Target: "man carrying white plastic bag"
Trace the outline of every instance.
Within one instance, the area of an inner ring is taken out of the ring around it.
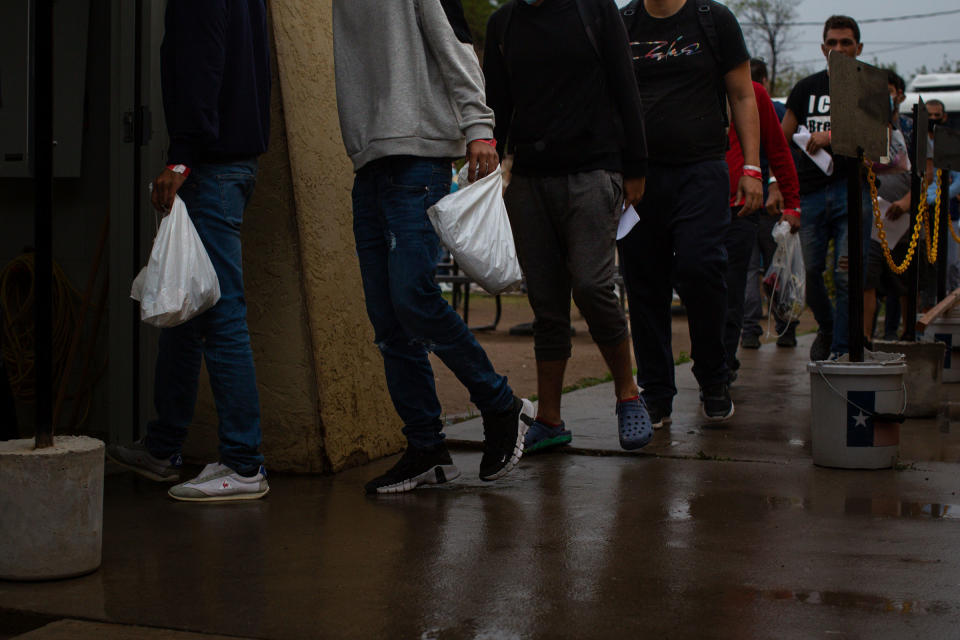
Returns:
[[[221,294],[216,272],[181,198],[176,197],[169,215],[165,216],[159,226],[148,263],[134,280],[131,291],[131,298],[141,303],[141,320],[162,328],[178,326],[214,306],[220,299]]]
[[[180,482],[181,451],[196,405],[201,360],[205,360],[219,419],[219,461],[207,465],[196,478],[173,486],[167,494],[178,500],[197,502],[258,499],[269,491],[260,448],[260,409],[247,321],[242,272],[241,222],[256,180],[257,156],[267,150],[269,130],[270,80],[266,7],[262,0],[224,4],[191,0],[168,0],[161,56],[161,75],[165,118],[170,137],[167,168],[153,181],[153,205],[165,215],[180,196],[216,273],[221,295],[216,304],[181,324],[161,330],[154,389],[157,418],[148,424],[145,437],[129,445],[111,445],[106,452],[111,459],[153,481]],[[176,228],[176,217],[166,222]]]
[[[428,215],[441,241],[451,253],[462,271],[492,295],[497,295],[520,285],[523,276],[517,257],[511,227],[502,195],[503,185],[501,168],[499,166],[492,174],[468,184],[467,170],[460,173],[460,189],[443,198],[428,210]]]

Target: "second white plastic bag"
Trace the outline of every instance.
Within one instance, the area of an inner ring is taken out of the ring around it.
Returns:
[[[523,277],[517,257],[513,236],[502,195],[503,183],[501,171],[499,167],[494,172],[481,179],[466,185],[461,184],[457,191],[444,197],[428,210],[428,215],[440,239],[450,252],[461,270],[490,294],[495,295],[519,286]]]
[[[801,244],[799,233],[793,233],[788,222],[778,222],[771,233],[778,246],[764,279],[764,288],[770,299],[770,307],[776,317],[787,326],[798,319],[802,313],[805,305],[805,271]]]
[[[220,298],[221,293],[216,272],[182,200],[176,196],[171,212],[161,220],[148,262],[135,279],[131,289],[131,297],[141,303],[141,320],[150,324],[166,328],[181,324],[215,305]]]

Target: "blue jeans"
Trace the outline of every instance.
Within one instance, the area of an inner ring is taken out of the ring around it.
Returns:
[[[259,450],[261,441],[260,412],[254,365],[247,324],[243,283],[240,232],[243,214],[256,180],[257,164],[256,159],[226,164],[207,164],[195,166],[177,193],[183,200],[217,274],[222,296],[215,306],[184,324],[161,331],[156,369],[154,396],[158,419],[148,425],[145,445],[153,456],[166,458],[180,451],[192,419],[197,397],[201,358],[205,359],[219,419],[220,462],[243,475],[255,475],[264,459]]]
[[[460,317],[443,298],[433,277],[441,250],[439,240],[426,214],[427,209],[449,192],[451,179],[450,160],[399,156],[374,160],[356,173],[353,191],[354,230],[368,316],[374,329],[374,339],[383,357],[387,385],[396,410],[404,424],[403,432],[412,448],[430,447],[443,442],[440,405],[428,352],[435,353],[467,388],[472,401],[484,415],[499,413],[512,408],[513,394],[506,378],[496,373],[486,354]]]

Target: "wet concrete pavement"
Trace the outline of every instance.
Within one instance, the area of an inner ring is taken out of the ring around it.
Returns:
[[[960,636],[960,483],[957,434],[940,432],[933,421],[913,421],[904,429],[904,448],[915,456],[899,470],[860,472],[814,468],[809,457],[809,402],[801,349],[744,353],[736,418],[723,428],[704,428],[694,416],[696,392],[684,370],[673,426],[641,454],[618,455],[608,384],[564,396],[565,410],[578,447],[559,454],[531,456],[508,478],[493,484],[478,480],[479,453],[464,447],[453,452],[462,477],[443,487],[372,500],[362,495],[362,483],[394,463],[392,458],[331,477],[271,477],[271,495],[259,502],[213,505],[180,504],[164,498],[165,488],[127,473],[111,475],[106,482],[104,564],[96,574],[69,581],[40,584],[0,583],[0,610],[252,638],[569,638],[630,637],[709,638],[947,638]],[[450,437],[468,441],[474,424],[451,426]]]

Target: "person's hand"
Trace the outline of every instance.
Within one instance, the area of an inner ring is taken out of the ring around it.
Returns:
[[[176,194],[186,179],[185,175],[166,168],[154,179],[151,200],[152,204],[156,210],[164,214],[168,214],[173,205]]]
[[[896,220],[906,213],[908,213],[910,208],[910,195],[908,194],[900,199],[893,202],[887,210],[885,217],[891,220],[891,221]]]
[[[783,214],[778,222],[787,222],[790,226],[790,233],[796,233],[800,230],[801,226],[801,221],[799,216],[793,215]]]
[[[473,140],[467,146],[466,160],[468,167],[468,174],[469,182],[473,182],[488,175],[494,171],[499,164],[499,157],[494,146],[486,142],[479,140]]]
[[[768,192],[768,197],[765,206],[768,213],[773,216],[782,214],[784,206],[784,199],[777,182],[774,182],[769,185]]]
[[[746,216],[760,208],[763,202],[763,197],[762,184],[760,180],[745,175],[740,178],[734,203],[738,204],[742,204],[742,208],[736,213],[738,217]]]
[[[812,154],[821,149],[830,145],[830,131],[813,132],[807,144],[806,150]]]
[[[635,177],[631,178],[625,178],[623,182],[624,190],[624,207],[634,206],[635,208],[641,201],[645,191],[645,177]]]

